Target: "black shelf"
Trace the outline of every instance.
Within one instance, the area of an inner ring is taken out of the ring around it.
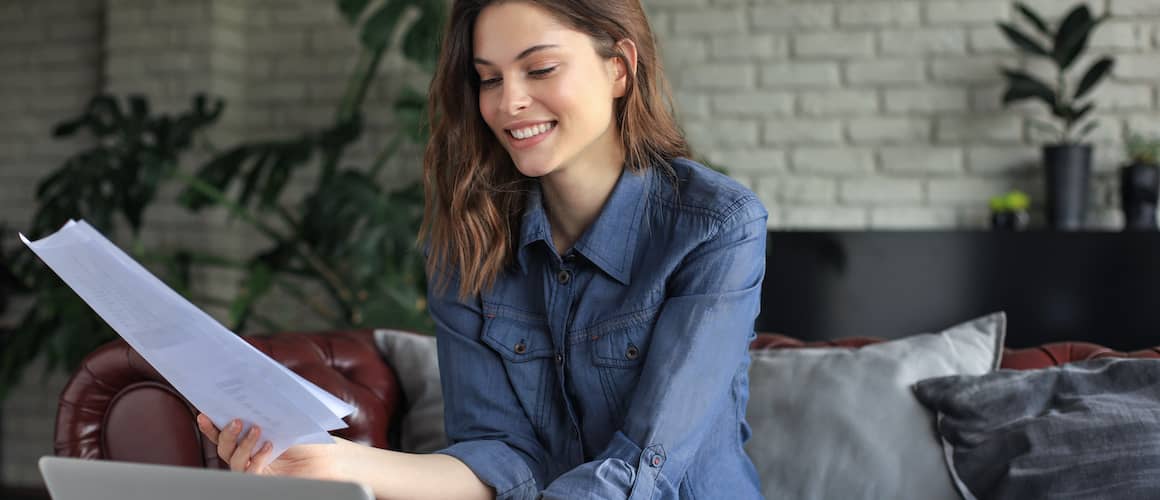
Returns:
[[[1058,341],[1087,341],[1118,349],[1136,349],[1160,345],[1160,233],[1133,233],[1102,231],[1075,232],[907,231],[770,231],[766,275],[757,330],[782,333],[813,341],[851,336],[897,337],[936,330],[994,311],[1008,312],[1007,346],[1024,347]]]

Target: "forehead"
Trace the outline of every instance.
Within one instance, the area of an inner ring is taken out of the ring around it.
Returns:
[[[564,25],[547,10],[529,3],[515,1],[497,3],[484,8],[477,18],[473,31],[474,56],[496,62],[510,62],[522,51],[532,46],[544,44],[553,44],[565,47],[587,41],[587,36]]]

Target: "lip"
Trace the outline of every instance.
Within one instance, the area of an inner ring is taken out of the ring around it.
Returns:
[[[558,122],[554,120],[526,120],[509,124],[504,127],[504,135],[509,144],[515,149],[524,149],[532,147],[538,144],[553,134],[558,126]],[[544,133],[525,139],[518,139],[510,134],[510,130],[523,128],[544,123],[551,123],[555,124],[552,128]]]

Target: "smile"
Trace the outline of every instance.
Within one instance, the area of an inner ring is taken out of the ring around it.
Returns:
[[[517,129],[507,130],[508,134],[515,138],[520,140],[529,139],[543,134],[551,130],[556,126],[556,122],[547,122],[528,127]]]

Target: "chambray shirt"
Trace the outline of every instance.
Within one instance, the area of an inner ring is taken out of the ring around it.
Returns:
[[[513,265],[500,275],[494,287],[466,301],[457,300],[458,282],[453,277],[444,293],[429,290],[429,308],[435,322],[449,447],[439,452],[459,458],[502,499],[761,499],[756,471],[742,447],[751,434],[745,418],[748,395],[748,345],[753,337],[764,270],[767,212],[753,193],[729,178],[689,160],[678,159],[670,163],[676,178],[655,167],[636,175],[626,168],[597,219],[564,256],[555,250],[538,183],[528,194]]]

